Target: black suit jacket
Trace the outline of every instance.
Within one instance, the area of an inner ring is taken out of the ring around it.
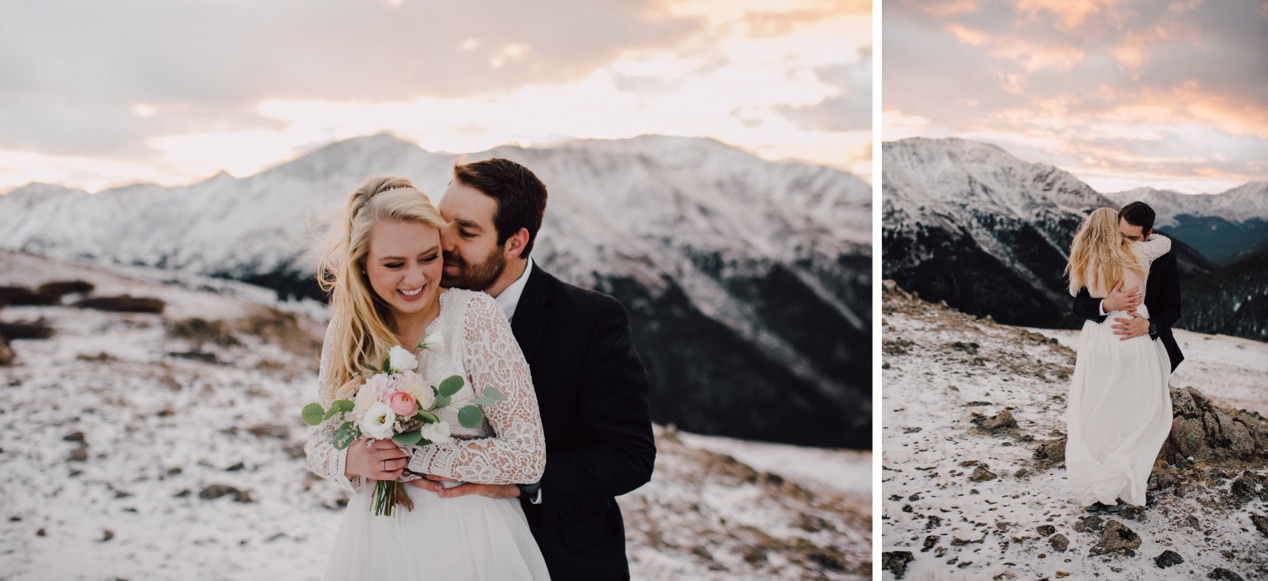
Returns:
[[[1152,263],[1145,291],[1145,304],[1149,312],[1150,320],[1156,327],[1156,340],[1162,341],[1168,354],[1173,372],[1184,359],[1172,332],[1172,326],[1180,319],[1181,295],[1177,266],[1174,253],[1167,253]],[[1091,298],[1085,286],[1075,298],[1073,308],[1075,315],[1101,323],[1108,317],[1099,314],[1102,299]]]
[[[647,400],[648,378],[632,343],[626,311],[617,299],[563,283],[534,264],[512,319],[512,330],[528,362],[541,411],[547,452],[547,465],[541,481],[541,504],[521,501],[531,528],[554,581],[629,579],[623,520],[614,497],[633,491],[650,480],[656,455]]]

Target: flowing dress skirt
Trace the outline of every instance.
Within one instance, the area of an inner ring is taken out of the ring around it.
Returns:
[[[1066,463],[1068,483],[1077,501],[1085,506],[1098,502],[1113,505],[1119,498],[1135,506],[1145,506],[1147,481],[1155,460],[1171,429],[1172,413],[1169,391],[1170,361],[1162,343],[1146,335],[1123,341],[1113,334],[1114,319],[1128,317],[1125,311],[1113,311],[1102,324],[1087,320],[1081,332],[1067,410],[1067,429]],[[1143,304],[1138,310],[1142,316],[1148,316]]]
[[[411,487],[406,489],[415,506],[411,512],[398,505],[390,517],[374,515],[370,506],[374,485],[369,485],[366,490],[350,499],[328,561],[326,579],[346,581],[397,580],[545,580],[549,578],[544,559],[532,535],[518,499],[495,499],[474,495],[444,499],[431,492]]]

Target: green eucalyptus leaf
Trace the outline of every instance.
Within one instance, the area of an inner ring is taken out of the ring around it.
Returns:
[[[417,414],[417,417],[419,417],[426,423],[438,423],[439,419],[436,415],[428,411],[420,409]]]
[[[346,421],[337,429],[332,442],[334,446],[337,450],[344,450],[354,442],[358,435],[358,431],[355,426],[351,421]]]
[[[484,417],[482,410],[477,405],[467,405],[460,409],[458,416],[460,424],[464,427],[469,428],[475,428],[479,426]]]
[[[435,410],[448,406],[452,399],[448,396],[437,396],[434,403],[430,409],[434,411]]]
[[[465,382],[461,376],[457,375],[452,375],[441,382],[438,388],[439,395],[446,396],[452,396],[455,394],[464,386]]]
[[[319,403],[310,403],[303,408],[301,412],[302,417],[305,423],[309,425],[319,425],[324,419],[325,410]]]
[[[414,446],[418,444],[418,442],[422,440],[422,436],[420,431],[412,431],[395,435],[392,439],[398,444],[405,446]]]
[[[334,409],[342,413],[350,412],[354,409],[355,405],[353,401],[344,399],[333,401],[330,409]]]
[[[506,396],[499,390],[493,387],[486,387],[483,392],[482,397],[488,399],[492,402],[501,401],[505,400]]]

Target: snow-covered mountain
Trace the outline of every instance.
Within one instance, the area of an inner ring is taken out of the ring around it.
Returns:
[[[998,320],[1032,325],[1057,324],[1061,312],[1053,307],[1064,302],[1062,272],[1071,238],[1086,214],[1094,208],[1113,204],[1069,173],[1050,166],[1025,162],[992,145],[959,139],[935,139],[915,138],[883,144],[883,233],[884,275],[932,300],[944,300],[976,315],[990,314]]]
[[[652,402],[655,419],[694,431],[789,442],[870,447],[870,186],[853,176],[828,167],[768,162],[712,140],[651,136],[612,141],[577,141],[546,148],[501,147],[464,156],[428,152],[386,134],[335,143],[253,176],[239,179],[225,173],[188,187],[134,186],[92,194],[46,185],[28,185],[0,198],[0,248],[107,263],[141,265],[238,279],[268,286],[288,295],[318,295],[310,275],[332,219],[365,176],[403,175],[434,196],[442,192],[456,160],[504,157],[523,163],[544,179],[551,196],[535,257],[542,266],[565,280],[615,294],[631,310],[636,342],[653,378]]]
[[[1101,195],[1069,173],[1051,166],[1022,161],[993,145],[959,139],[910,139],[883,144],[883,274],[927,299],[941,301],[976,316],[990,315],[999,322],[1037,326],[1074,325],[1063,273],[1071,240],[1085,216],[1097,207],[1120,207],[1119,202],[1144,198],[1160,212],[1166,200],[1141,191],[1118,194],[1116,199]],[[1182,227],[1181,222],[1158,222],[1155,228],[1172,237],[1186,301],[1180,327],[1207,332],[1224,332],[1231,328],[1243,337],[1268,338],[1268,321],[1245,325],[1236,324],[1239,304],[1262,304],[1268,300],[1268,282],[1262,274],[1238,275],[1235,293],[1219,292],[1222,271],[1194,247],[1208,239]],[[1262,182],[1233,190],[1220,200],[1246,200],[1248,217],[1265,205]],[[1244,253],[1254,251],[1254,238],[1244,236],[1215,237],[1215,242]],[[1210,212],[1218,214],[1222,206],[1210,205]],[[1203,220],[1224,220],[1213,214]]]
[[[1149,503],[1145,508],[1092,516],[1069,497],[1063,464],[1066,405],[1079,331],[1035,330],[1000,324],[915,298],[887,280],[883,289],[882,456],[881,465],[882,579],[971,581],[986,579],[1126,579],[1131,580],[1268,579],[1268,488],[1262,485],[1268,474],[1268,399],[1263,386],[1268,373],[1268,342],[1179,331],[1175,335],[1187,357],[1171,379],[1175,425],[1148,482]],[[1103,555],[1092,551],[1115,537],[1110,520],[1126,527],[1116,551]],[[1156,561],[1169,550],[1176,557]]]
[[[234,281],[146,269],[77,264],[0,251],[0,287],[33,287],[47,282],[75,280],[92,283],[94,296],[128,295],[164,301],[163,314],[106,312],[58,305],[0,307],[0,323],[35,322],[52,330],[50,339],[0,340],[12,346],[11,361],[0,358],[5,420],[0,423],[0,487],[6,498],[0,523],[0,579],[171,579],[320,580],[347,497],[336,485],[310,474],[302,449],[308,431],[298,412],[314,395],[323,309],[310,304],[278,303],[273,292]],[[658,451],[652,482],[618,499],[625,517],[627,545],[634,579],[739,580],[794,578],[853,580],[870,578],[871,522],[871,453],[762,443],[693,434],[655,426]]]
[[[1222,193],[1192,195],[1150,188],[1140,188],[1105,195],[1120,206],[1133,201],[1143,201],[1152,207],[1156,214],[1155,227],[1185,241],[1219,266],[1228,266],[1268,249],[1268,180],[1244,184]]]

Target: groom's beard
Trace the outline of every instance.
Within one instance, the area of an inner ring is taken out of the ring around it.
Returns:
[[[458,274],[453,276],[443,275],[441,285],[448,288],[454,288],[477,291],[482,291],[488,288],[502,273],[506,266],[506,260],[501,252],[501,248],[495,247],[493,251],[481,262],[473,264],[467,262],[456,254],[445,256],[444,261],[446,265],[457,266]]]

